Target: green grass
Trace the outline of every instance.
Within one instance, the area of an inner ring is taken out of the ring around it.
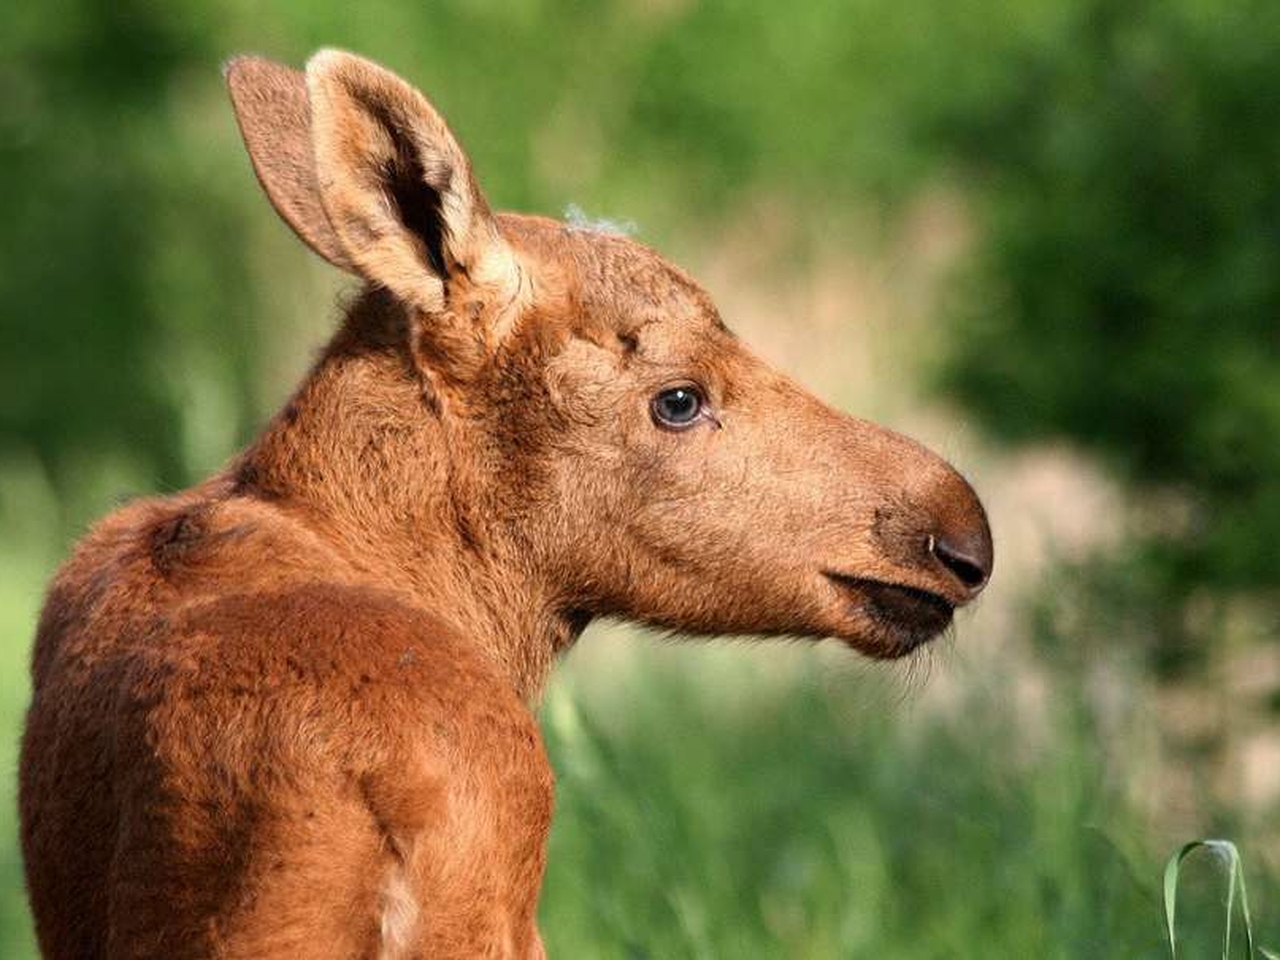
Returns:
[[[1039,731],[1014,716],[1000,678],[980,680],[944,713],[914,707],[882,669],[830,672],[830,661],[814,659],[787,683],[741,669],[742,652],[698,649],[659,662],[641,668],[595,699],[571,676],[551,692],[543,723],[559,778],[559,804],[541,920],[552,956],[699,958],[725,957],[1024,958],[1154,958],[1166,955],[1156,859],[1149,827],[1125,799],[1116,746],[1098,743],[1067,689],[1052,693]],[[1217,911],[1198,903],[1185,917],[1185,939],[1198,944],[1216,927]],[[714,683],[734,687],[728,705]]]
[[[1243,925],[1243,938],[1246,958],[1260,956],[1267,960],[1280,960],[1275,952],[1256,945],[1245,875],[1240,854],[1235,844],[1228,840],[1208,839],[1188,842],[1169,859],[1164,872],[1164,908],[1170,953],[1172,960],[1178,957],[1179,938],[1176,917],[1179,884],[1185,860],[1198,851],[1208,851],[1225,866],[1227,877],[1227,892],[1224,902],[1222,960],[1228,960],[1232,953],[1235,908],[1238,901]]]

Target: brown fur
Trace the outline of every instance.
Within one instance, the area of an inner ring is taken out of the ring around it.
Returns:
[[[254,166],[276,208],[317,252],[368,281],[337,336],[288,405],[228,470],[186,493],[131,504],[97,524],[54,579],[39,627],[21,773],[22,831],[30,896],[43,952],[50,957],[541,957],[535,914],[552,803],[552,776],[530,711],[557,657],[595,616],[623,616],[682,632],[835,635],[873,656],[898,656],[933,635],[983,585],[991,567],[991,541],[979,501],[955,470],[910,440],[834,411],[752,356],[693,280],[638,243],[533,217],[491,214],[462,150],[430,103],[394,75],[352,55],[324,51],[301,74],[260,60],[235,60],[227,77]],[[649,398],[675,382],[699,385],[708,415],[679,432],[654,423]]]

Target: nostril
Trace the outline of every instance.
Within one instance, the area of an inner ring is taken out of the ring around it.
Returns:
[[[967,589],[976,590],[984,585],[989,575],[989,566],[983,564],[981,560],[953,544],[943,537],[930,536],[928,546],[930,551],[938,561],[960,580]]]

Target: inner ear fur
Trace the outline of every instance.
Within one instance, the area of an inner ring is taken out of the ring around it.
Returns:
[[[514,260],[473,177],[470,161],[440,114],[421,93],[394,74],[363,58],[337,50],[322,50],[309,61],[305,72],[312,129],[311,141],[320,200],[333,234],[359,273],[422,310],[435,313],[445,307],[445,282],[461,272],[471,284],[507,287],[515,275]]]

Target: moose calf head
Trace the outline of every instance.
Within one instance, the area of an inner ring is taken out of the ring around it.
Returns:
[[[873,657],[901,656],[946,628],[954,610],[979,594],[992,571],[992,543],[984,510],[968,483],[944,461],[902,435],[839,413],[757,358],[726,326],[710,298],[688,275],[636,241],[540,218],[491,212],[460,146],[433,105],[396,75],[345,52],[325,51],[310,60],[304,75],[253,57],[233,61],[227,74],[242,131],[261,182],[277,210],[305,242],[330,262],[363,278],[400,323],[377,337],[402,336],[406,370],[422,387],[414,409],[386,411],[398,429],[437,432],[448,465],[403,463],[402,470],[440,470],[453,525],[464,531],[465,548],[537,585],[539,595],[582,621],[596,615],[624,616],[680,632],[836,636]]]

